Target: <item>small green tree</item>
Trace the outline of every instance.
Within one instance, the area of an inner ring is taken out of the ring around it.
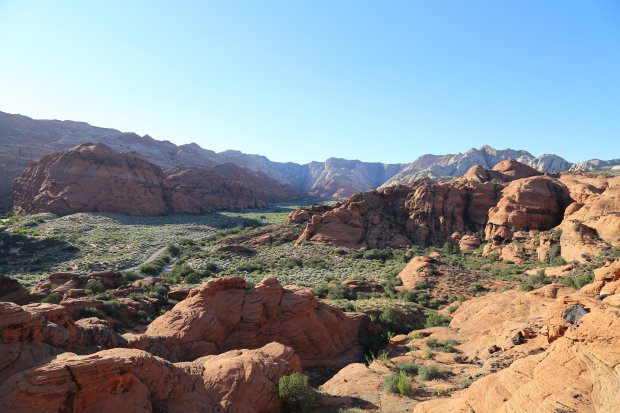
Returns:
[[[309,385],[307,376],[297,372],[295,373],[281,377],[279,381],[279,396],[283,402],[285,411],[290,412],[300,412],[305,411],[315,398],[315,390]]]

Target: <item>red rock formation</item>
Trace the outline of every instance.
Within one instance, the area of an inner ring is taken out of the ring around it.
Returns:
[[[512,181],[502,192],[502,197],[497,206],[490,209],[488,215],[488,223],[485,230],[486,239],[512,239],[512,227],[520,230],[545,230],[553,228],[561,222],[566,208],[572,201],[566,187],[557,180],[549,177],[536,176]]]
[[[525,311],[520,311],[529,318],[525,323],[535,326],[538,332],[526,345],[536,345],[539,349],[531,354],[514,361],[509,367],[482,378],[463,391],[453,394],[451,398],[438,399],[419,404],[414,411],[418,413],[429,412],[440,412],[445,413],[471,411],[484,413],[502,411],[527,412],[532,411],[543,412],[578,411],[617,412],[620,408],[620,387],[615,369],[620,361],[618,350],[620,343],[620,321],[615,306],[589,297],[580,292],[569,295],[558,295],[556,301],[540,300],[530,303],[522,298],[514,302]],[[493,322],[482,319],[478,316],[459,309],[450,325],[463,321],[468,325],[472,325],[472,316],[491,327],[489,336],[505,329],[493,328]],[[492,302],[478,306],[478,314],[485,314],[487,318],[494,316],[488,312],[499,302],[487,296]],[[536,317],[537,313],[545,301],[547,301],[543,317]],[[480,343],[475,340],[465,344],[471,348],[480,347]],[[546,335],[550,344],[539,344]],[[467,353],[468,349],[462,345],[458,347]],[[475,299],[467,309],[473,309]],[[540,329],[540,321],[547,324]]]
[[[239,209],[263,207],[273,202],[298,198],[299,194],[290,188],[259,172],[250,171],[233,164],[228,163],[208,168],[186,167],[178,167],[164,171],[166,176],[174,187],[180,191],[189,201],[191,210],[198,211],[208,211],[218,209]]]
[[[568,260],[576,260],[583,261],[585,257],[598,254],[609,246],[620,247],[620,176],[612,177],[592,177],[581,175],[564,175],[559,180],[568,187],[572,198],[576,201],[566,209],[561,227],[562,233],[560,240],[562,258]]]
[[[0,383],[15,373],[35,365],[49,361],[52,357],[65,351],[70,351],[84,354],[103,348],[117,347],[123,339],[106,326],[85,321],[78,323],[74,322],[65,308],[59,305],[47,304],[32,304],[21,307],[16,304],[5,302],[0,302]]]
[[[15,375],[0,385],[0,402],[7,411],[32,413],[58,411],[94,412],[107,411],[141,412],[162,411],[185,411],[211,413],[218,412],[275,412],[280,410],[281,402],[277,394],[277,381],[284,375],[299,370],[299,363],[290,348],[276,343],[272,343],[255,350],[235,350],[215,356],[201,358],[189,363],[173,364],[143,351],[130,349],[118,349],[108,350],[85,356],[64,355],[46,364],[27,370]]]
[[[140,158],[119,153],[102,144],[83,144],[65,152],[51,154],[32,164],[13,182],[13,206],[15,211],[25,213],[52,212],[60,215],[86,211],[113,212],[137,215],[150,215],[163,214],[171,211],[184,212],[191,212],[187,207],[186,200],[179,194],[174,192],[162,172],[160,168]]]
[[[252,290],[247,289],[244,279],[239,277],[224,277],[213,279],[191,291],[187,299],[179,303],[172,309],[152,322],[143,336],[127,337],[131,347],[143,349],[171,360],[191,360],[197,357],[238,348],[258,348],[274,340],[293,348],[305,367],[321,367],[337,368],[359,359],[362,352],[357,340],[363,316],[355,314],[345,314],[341,310],[316,301],[310,289],[293,286],[282,287],[275,278],[265,278]]]
[[[490,170],[478,165],[472,166],[463,177],[462,180],[482,183],[491,181],[500,183],[512,181],[542,174],[534,168],[511,159],[507,159],[498,163]]]
[[[324,213],[307,213],[313,216],[299,239],[348,247],[365,247],[376,248],[409,245],[413,243],[424,245],[431,243],[442,244],[455,232],[479,231],[486,225],[486,211],[496,204],[499,193],[494,184],[465,182],[440,183],[430,180],[424,180],[411,187],[403,186],[389,187],[380,191],[373,191],[353,196],[346,202],[336,205]],[[304,216],[303,210],[295,213],[295,217]]]
[[[137,156],[117,152],[102,144],[83,144],[67,151],[50,155],[32,164],[14,181],[13,190],[14,211],[27,213],[50,212],[63,215],[78,212],[113,212],[137,215],[154,215],[172,212],[181,213],[197,213],[225,208],[246,208],[264,206],[271,202],[298,197],[296,192],[261,173],[250,171],[232,164],[218,165],[212,168],[180,167],[168,170],[164,173],[159,167]]]

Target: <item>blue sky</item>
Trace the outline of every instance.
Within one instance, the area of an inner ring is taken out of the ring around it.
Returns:
[[[371,161],[410,162],[423,153],[455,153],[486,144],[530,150],[533,154],[556,153],[572,161],[597,157],[605,159],[620,157],[620,1],[236,1],[0,1],[0,110],[40,118],[68,119],[145,134],[179,143],[195,142],[212,150],[234,149],[267,155],[271,160],[305,162],[333,156]]]

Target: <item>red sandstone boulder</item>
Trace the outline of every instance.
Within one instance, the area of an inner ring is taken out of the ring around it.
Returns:
[[[488,222],[485,231],[486,239],[512,239],[512,228],[520,230],[546,230],[554,227],[562,221],[565,208],[572,201],[569,196],[568,189],[557,180],[549,177],[536,176],[511,182],[502,192],[502,197],[496,207],[489,209]]]
[[[131,347],[143,349],[171,360],[191,360],[197,357],[240,348],[257,348],[275,340],[293,348],[305,367],[319,367],[338,368],[361,357],[361,348],[357,342],[363,315],[346,313],[338,309],[317,301],[310,289],[293,286],[282,287],[275,278],[266,278],[250,290],[246,288],[245,279],[238,277],[223,277],[213,279],[191,291],[187,299],[180,302],[172,309],[152,322],[143,336],[127,336]]]
[[[85,356],[63,355],[50,362],[15,375],[0,385],[0,402],[6,411],[35,413],[68,411],[85,412],[115,411],[136,412],[168,411],[172,412],[185,411],[210,413],[219,412],[278,412],[282,406],[277,391],[279,377],[299,370],[299,363],[291,349],[277,343],[272,343],[255,350],[235,350],[215,356],[201,358],[190,363],[173,364],[143,351],[128,349],[113,349]]]

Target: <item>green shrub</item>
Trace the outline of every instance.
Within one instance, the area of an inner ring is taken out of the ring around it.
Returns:
[[[428,381],[432,380],[443,379],[447,377],[449,373],[449,371],[438,367],[434,365],[422,365],[418,370],[418,374],[417,378],[421,381]]]
[[[100,318],[103,317],[103,313],[99,310],[93,307],[85,307],[87,308],[83,308],[80,312],[80,317],[83,318],[96,317]]]
[[[412,386],[410,381],[405,371],[398,371],[400,372],[395,372],[384,378],[384,389],[389,392],[394,393],[398,393],[402,395],[409,395],[412,390]]]
[[[262,263],[258,262],[254,262],[250,263],[245,263],[241,264],[237,267],[237,271],[241,272],[254,273],[262,273],[265,271],[265,267]]]
[[[579,289],[593,281],[593,275],[590,271],[590,273],[579,275],[569,277],[565,277],[561,282],[565,285],[577,289]]]
[[[97,294],[101,293],[105,291],[105,288],[100,280],[89,280],[86,285],[85,287],[85,291],[86,295],[93,296]]]
[[[166,250],[169,255],[174,256],[179,256],[181,251],[178,245],[173,244],[169,246],[168,246],[167,250]]]
[[[485,290],[485,288],[479,283],[474,283],[470,285],[468,289],[471,292],[480,292]]]
[[[159,264],[155,262],[150,262],[152,263],[146,263],[139,267],[139,271],[144,274],[154,276],[156,276],[160,274],[163,267],[163,265],[159,265]]]
[[[324,260],[316,257],[313,257],[308,259],[303,262],[303,266],[306,268],[321,269],[328,269],[330,268],[330,264]]]
[[[417,374],[420,366],[414,363],[410,362],[399,362],[395,363],[396,367],[401,371],[403,371],[408,374]]]
[[[396,324],[396,312],[394,308],[390,306],[386,306],[382,311],[379,317],[379,319],[383,324],[388,326]]]
[[[315,396],[315,390],[309,385],[307,376],[296,372],[293,374],[281,377],[278,384],[279,395],[284,405],[285,411],[292,412],[300,412],[306,410],[314,400]]]
[[[342,285],[336,285],[328,288],[328,297],[331,299],[345,299],[349,300],[357,298],[349,289]]]
[[[283,263],[284,267],[291,269],[298,267],[303,267],[303,261],[301,258],[295,257],[291,257],[286,259]]]
[[[415,288],[417,290],[424,290],[429,288],[429,284],[427,280],[425,279],[422,280],[416,283]]]
[[[383,250],[376,249],[372,249],[364,252],[362,256],[364,259],[371,260],[376,260],[385,261],[393,257],[393,254],[391,250],[387,249]]]
[[[103,310],[105,314],[111,317],[115,318],[119,318],[120,316],[120,312],[123,306],[123,305],[120,301],[116,300],[112,300],[108,301],[104,301],[103,304]]]
[[[428,347],[435,350],[442,352],[450,353],[455,351],[455,346],[459,345],[459,342],[453,339],[439,340],[434,338],[430,338],[427,342]]]
[[[442,247],[442,252],[445,254],[456,254],[460,253],[460,249],[458,245],[446,242]]]
[[[62,298],[62,296],[56,293],[51,293],[40,301],[43,303],[57,304],[61,302]]]
[[[318,285],[313,288],[314,295],[319,298],[325,298],[328,294],[330,290],[330,289],[329,285],[323,283]]]
[[[426,314],[427,316],[425,323],[425,327],[428,328],[432,327],[448,325],[450,323],[450,319],[447,317],[443,315],[433,311]]]

